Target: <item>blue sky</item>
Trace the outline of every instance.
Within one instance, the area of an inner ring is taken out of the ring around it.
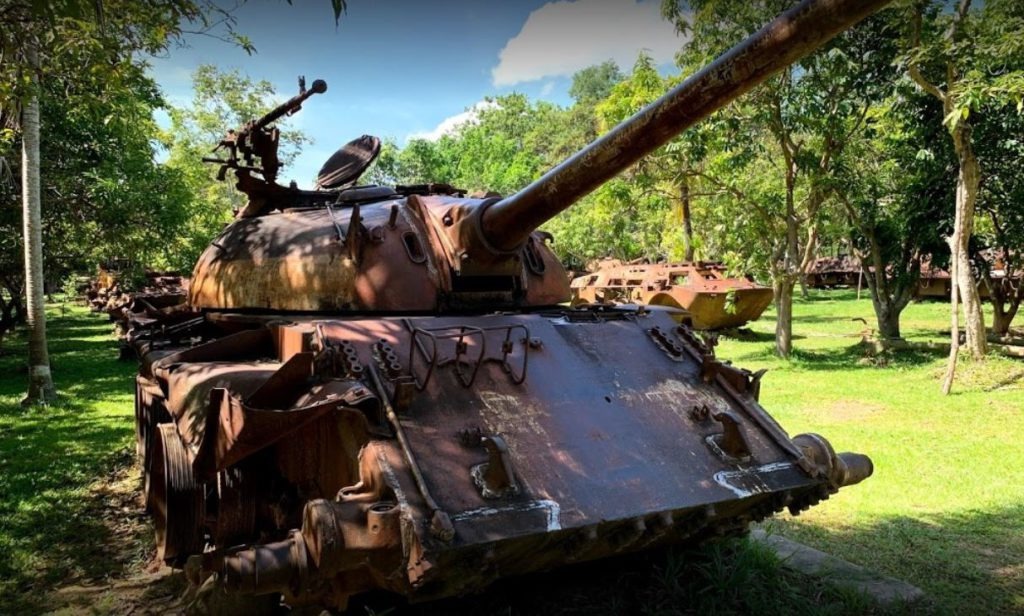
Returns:
[[[567,105],[570,75],[578,69],[612,58],[626,71],[642,48],[664,67],[670,67],[674,51],[683,43],[670,26],[658,17],[659,0],[513,0],[487,1],[451,0],[351,0],[337,28],[327,0],[293,0],[294,4],[272,0],[252,0],[235,11],[237,30],[251,39],[258,51],[252,56],[229,44],[205,36],[190,36],[187,47],[173,48],[165,57],[152,59],[152,73],[172,103],[181,104],[191,100],[191,72],[203,62],[227,69],[238,68],[254,79],[271,80],[283,100],[297,92],[296,76],[327,80],[328,92],[310,100],[291,122],[315,139],[281,180],[296,179],[301,186],[309,186],[323,161],[341,144],[364,133],[393,138],[403,145],[410,136],[435,136],[459,120],[460,115],[487,96],[517,92]]]

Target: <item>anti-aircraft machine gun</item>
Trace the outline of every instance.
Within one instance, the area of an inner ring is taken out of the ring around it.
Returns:
[[[827,440],[813,433],[790,437],[758,402],[762,377],[715,358],[714,347],[658,308],[570,307],[567,275],[537,227],[677,134],[886,4],[884,0],[806,0],[530,185],[506,198],[474,199],[441,185],[391,188],[354,185],[380,145],[369,136],[348,145],[326,164],[315,191],[277,185],[276,133],[270,123],[327,86],[321,82],[224,141],[229,157],[216,162],[233,171],[251,201],[199,258],[188,294],[192,318],[134,337],[140,364],[136,404],[138,439],[161,559],[231,594],[342,608],[354,594],[384,589],[418,601],[479,590],[495,579],[672,543],[693,543],[745,531],[750,523],[786,509],[798,513],[873,473],[866,455],[835,452]]]

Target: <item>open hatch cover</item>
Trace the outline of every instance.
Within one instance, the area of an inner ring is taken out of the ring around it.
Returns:
[[[320,190],[328,190],[340,188],[355,183],[376,158],[380,150],[380,141],[376,136],[364,135],[340,147],[324,164],[317,175],[316,188]]]

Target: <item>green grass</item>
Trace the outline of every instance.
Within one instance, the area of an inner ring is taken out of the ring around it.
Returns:
[[[20,405],[26,385],[24,338],[17,334],[6,341],[0,359],[0,613],[29,613],[39,610],[43,592],[58,583],[73,583],[106,577],[126,566],[122,546],[110,546],[111,525],[103,517],[103,502],[89,487],[115,467],[131,461],[134,365],[116,361],[116,341],[112,338],[110,323],[77,307],[68,312],[55,305],[48,312],[52,370],[62,397],[57,404],[48,408],[23,409]]]
[[[993,358],[982,364],[962,363],[953,396],[942,397],[938,389],[945,358],[937,353],[906,352],[868,361],[857,344],[864,325],[853,317],[873,322],[870,300],[855,300],[852,292],[831,292],[796,303],[796,357],[787,363],[772,357],[772,315],[752,325],[753,334],[742,340],[723,338],[718,354],[746,368],[770,368],[762,386],[762,402],[791,434],[814,430],[828,437],[838,449],[869,453],[876,463],[875,476],[800,516],[770,522],[772,529],[836,555],[915,583],[931,596],[927,609],[943,613],[1024,611],[1024,361]],[[47,594],[58,585],[100,581],[138,570],[147,553],[142,539],[128,544],[112,531],[111,508],[99,500],[94,484],[131,464],[133,364],[119,362],[109,322],[76,307],[65,314],[55,305],[49,314],[53,370],[63,401],[47,409],[22,410],[24,341],[17,335],[7,342],[0,360],[0,613],[36,613],[54,605]],[[674,550],[500,582],[486,595],[414,608],[417,614],[740,613],[855,614],[878,610],[863,598],[823,586],[820,582],[788,572],[764,548],[743,541],[698,550]],[[921,303],[907,308],[903,334],[911,340],[942,341],[948,317],[945,303]],[[121,507],[112,516],[138,519],[138,508]]]
[[[962,360],[952,395],[943,397],[939,390],[946,355],[906,351],[877,360],[866,360],[857,343],[865,324],[851,320],[859,316],[874,324],[870,299],[856,300],[853,292],[821,292],[795,305],[795,358],[788,363],[772,357],[774,319],[771,314],[752,325],[755,341],[722,340],[717,354],[749,369],[769,368],[762,382],[762,403],[790,433],[817,432],[827,436],[837,449],[869,453],[875,464],[875,475],[864,483],[841,491],[831,500],[797,518],[787,516],[768,524],[773,530],[856,563],[909,581],[925,590],[943,613],[1024,613],[1024,362],[996,356],[980,364]],[[908,306],[903,321],[903,336],[913,341],[942,341],[948,334],[948,303],[925,302]]]

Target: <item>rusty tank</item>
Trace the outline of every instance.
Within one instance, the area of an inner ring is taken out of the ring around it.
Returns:
[[[863,274],[859,258],[849,255],[842,255],[835,257],[820,257],[815,260],[804,277],[805,286],[818,289],[827,289],[839,287],[855,287],[865,284],[862,278]]]
[[[573,305],[612,303],[665,306],[679,310],[676,319],[698,330],[714,330],[740,327],[759,318],[774,298],[772,289],[758,284],[748,277],[730,277],[725,266],[716,262],[679,262],[675,263],[611,263],[590,274],[574,278],[570,283]]]
[[[884,1],[809,0],[790,10],[649,106],[519,192],[504,198],[471,199],[449,186],[359,187],[356,180],[380,146],[372,136],[355,140],[327,162],[313,191],[277,184],[276,121],[328,87],[320,80],[269,114],[229,134],[213,162],[234,176],[249,202],[200,257],[189,285],[187,313],[155,318],[131,337],[140,362],[136,396],[137,440],[159,557],[219,596],[344,608],[351,596],[382,589],[419,601],[477,591],[496,579],[673,543],[692,543],[745,531],[750,523],[786,509],[796,514],[873,473],[869,457],[838,452],[818,434],[789,435],[758,402],[762,376],[716,358],[714,346],[658,307],[571,307],[568,277],[537,227],[652,150],[879,8]]]

